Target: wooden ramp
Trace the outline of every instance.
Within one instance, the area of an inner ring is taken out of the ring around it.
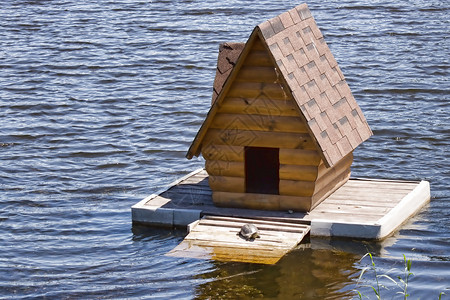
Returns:
[[[166,255],[172,256],[211,259],[223,261],[233,261],[266,264],[274,264],[282,257],[300,243],[305,236],[310,231],[310,226],[301,224],[253,219],[229,217],[210,216],[206,216],[199,220],[194,222],[188,226],[189,233],[181,243]],[[238,235],[241,228],[245,223],[251,223],[256,225],[259,230],[260,237],[252,240],[245,240]]]

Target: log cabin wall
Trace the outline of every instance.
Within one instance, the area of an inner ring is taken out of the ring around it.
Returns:
[[[327,168],[321,158],[316,145],[288,89],[279,77],[279,73],[275,70],[273,61],[262,42],[256,38],[243,64],[221,104],[219,109],[207,131],[202,144],[202,154],[206,161],[206,170],[209,175],[209,183],[213,193],[213,200],[216,205],[232,207],[242,207],[254,209],[309,211],[335,190],[347,181],[350,175],[350,166],[353,160],[351,153],[331,168]],[[245,147],[266,147],[279,149],[279,195],[268,194],[248,193],[246,189],[246,180]]]

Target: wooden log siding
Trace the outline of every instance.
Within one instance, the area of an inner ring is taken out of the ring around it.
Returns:
[[[310,197],[314,195],[315,186],[315,182],[308,181],[288,180],[280,180],[279,185],[279,193],[280,195],[291,196]]]
[[[267,51],[266,48],[266,47],[261,40],[262,39],[257,38],[257,40],[256,38],[253,44],[252,50],[255,51],[255,50],[258,51]]]
[[[254,209],[277,210],[288,210],[290,209],[300,211],[308,211],[311,207],[311,197],[299,197],[278,195],[238,193],[228,192],[221,192],[213,192],[212,196],[214,203],[218,206],[223,206],[230,207],[228,206]]]
[[[293,167],[298,166],[319,166],[321,163],[321,159],[319,153],[315,150],[293,149],[287,149],[281,148],[279,154],[280,165],[293,165]],[[219,160],[240,162],[244,161],[244,146],[220,145],[207,144],[202,147],[202,153],[203,157],[207,160]]]
[[[350,177],[351,173],[351,171],[350,167],[346,168],[343,168],[342,171],[337,174],[333,176],[329,176],[328,178],[324,179],[324,182],[327,181],[327,184],[322,184],[319,182],[316,189],[315,195],[319,195],[325,191],[326,190],[331,192],[335,190],[341,186],[346,182],[347,182]],[[330,194],[328,192],[327,196]]]
[[[204,144],[219,145],[246,146],[259,147],[271,147],[297,149],[315,150],[316,148],[312,138],[309,134],[297,133],[275,132],[269,132],[246,130],[224,129],[217,129],[209,128],[204,140]]]
[[[324,199],[330,195],[346,182],[347,182],[350,176],[350,170],[346,169],[340,176],[333,178],[327,187],[318,191],[311,196],[301,196],[305,191],[296,192],[297,186],[286,192],[292,191],[299,196],[293,195],[275,195],[251,193],[240,192],[241,188],[245,190],[245,180],[239,178],[229,181],[234,184],[231,192],[227,187],[227,191],[213,191],[212,196],[213,202],[218,206],[234,207],[269,210],[285,210],[306,211],[310,211]],[[218,187],[224,182],[219,179],[214,182],[213,185]]]
[[[286,92],[283,89],[281,84],[276,82],[234,82],[228,92],[227,97],[236,98],[247,98],[254,99],[260,97],[267,97],[271,100],[290,100],[290,98]]]
[[[268,54],[267,51],[261,50],[257,50],[253,49],[248,55],[246,61],[244,62],[244,66],[251,66],[268,67],[272,67],[273,69],[273,64],[271,58]]]
[[[215,145],[210,143],[203,146],[202,149],[202,156],[207,160],[220,160],[227,161],[244,162],[244,146],[220,145]]]
[[[272,105],[268,105],[271,101],[263,97],[254,99],[252,98],[239,97],[235,98],[225,98],[221,104],[218,113],[231,113],[242,114],[243,111],[248,114],[257,115],[282,116],[293,116],[298,117],[299,113],[297,108],[294,103],[290,100],[272,102]]]
[[[212,190],[215,191],[223,191],[239,193],[245,193],[246,188],[245,187],[245,178],[241,177],[237,177],[219,176],[210,175],[209,178],[209,184]]]
[[[205,168],[209,175],[219,176],[223,176],[240,177],[245,178],[245,163],[242,161],[235,162],[235,161],[212,160],[211,160],[206,160],[205,164]]]
[[[210,160],[206,160],[205,164],[205,168],[208,174],[216,176],[223,176],[240,177],[245,178],[245,163],[242,161],[211,160]],[[319,169],[317,166],[312,166],[280,165],[279,176],[281,180],[296,181],[302,181],[313,182],[318,179]]]
[[[273,66],[258,66],[244,65],[235,79],[235,81],[242,82],[257,82],[278,83],[278,76]]]
[[[292,165],[280,164],[279,177],[281,179],[293,181],[310,181],[312,182],[316,180],[318,176],[318,171],[319,171],[317,166]]]
[[[237,197],[231,199],[228,205],[242,207],[249,205],[254,208],[265,209],[271,209],[274,207],[281,207],[296,210],[309,210],[319,203],[347,181],[350,175],[350,167],[353,160],[352,153],[332,168],[325,168],[323,162],[318,166],[308,166],[280,165],[279,198],[265,196],[258,207],[257,200],[254,194],[245,193],[245,165],[243,161],[220,161],[206,160],[206,170],[210,175],[209,180],[209,184],[213,192],[213,201],[218,205],[225,205],[226,197],[230,196]],[[298,170],[298,173],[282,172],[286,169]],[[238,205],[234,203],[238,198],[244,201]],[[288,200],[287,203],[281,204],[280,199]],[[309,206],[307,209],[307,199],[309,199]],[[220,194],[214,196],[215,192],[220,192]],[[291,180],[292,176],[297,180]],[[287,195],[294,198],[286,198]],[[247,198],[243,200],[245,194]]]
[[[350,168],[353,161],[353,153],[351,153],[346,156],[334,166],[331,168],[326,168],[326,167],[323,163],[319,165],[318,172],[318,176],[317,180],[318,184],[321,180],[326,180],[327,177],[335,177],[339,175],[346,170]]]
[[[280,177],[280,186],[293,186],[297,182],[297,188],[301,190],[305,188],[309,190],[311,186],[310,183],[314,181],[314,187],[313,191],[316,192],[327,186],[334,178],[339,176],[345,172],[349,172],[352,161],[352,155],[349,155],[332,168],[323,169],[322,166],[306,166],[284,165],[280,165],[280,169],[279,173]],[[245,163],[242,161],[207,160],[205,165],[207,173],[218,178],[221,177],[238,177],[245,181]],[[280,194],[286,194],[281,191],[280,189]]]
[[[311,199],[311,205],[310,210],[311,210],[334,192],[348,181],[350,177],[350,169],[346,169],[344,172],[337,177],[334,177],[331,182],[329,182],[328,186],[325,187],[315,193]]]
[[[321,159],[320,155],[316,150],[294,149],[285,149],[281,148],[279,154],[280,164],[293,165],[317,166],[321,163]]]
[[[306,125],[299,116],[275,116],[259,115],[253,114],[253,115],[218,113],[209,128],[224,129],[234,129],[245,130],[266,131],[287,132],[298,133],[303,133],[307,134],[308,132]]]
[[[210,187],[213,191],[213,200],[216,205],[258,208],[259,209],[279,209],[310,210],[328,196],[345,183],[350,178],[350,168],[353,158],[352,153],[332,168],[327,168],[323,169],[323,163],[319,166],[304,166],[307,171],[309,168],[310,173],[306,172],[301,172],[295,175],[301,180],[294,180],[286,179],[286,174],[280,171],[279,192],[280,195],[266,195],[245,193],[245,167],[244,162],[207,161],[207,170],[210,175],[209,180]],[[226,197],[231,197],[228,202]],[[301,170],[300,166],[295,166],[300,168],[296,170]],[[243,201],[239,204],[235,202]]]
[[[311,181],[306,181],[284,180],[280,179],[279,184],[279,195],[293,196],[310,197],[314,195],[316,187],[315,182]],[[221,176],[209,175],[209,184],[212,190],[216,191],[231,192],[241,193],[245,193],[245,177],[239,177]]]

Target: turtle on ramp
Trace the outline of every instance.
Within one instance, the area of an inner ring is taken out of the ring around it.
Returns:
[[[253,240],[260,237],[258,228],[253,224],[249,223],[242,225],[240,232],[237,235],[248,241]]]

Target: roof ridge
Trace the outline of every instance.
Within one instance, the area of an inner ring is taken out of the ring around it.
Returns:
[[[279,15],[267,20],[256,26],[260,28],[264,38],[267,39],[282,31],[307,19],[313,17],[306,3],[303,3]]]

